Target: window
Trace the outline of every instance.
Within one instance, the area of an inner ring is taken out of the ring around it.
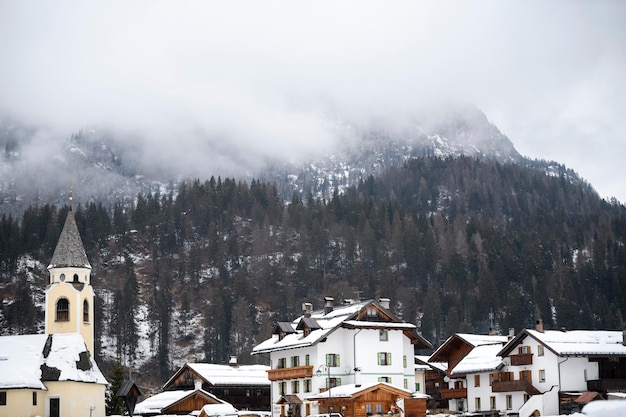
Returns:
[[[257,389],[256,391],[256,395],[257,397],[261,397],[263,395],[262,390],[263,389]]]
[[[285,395],[286,393],[286,382],[283,381],[278,384],[278,390],[280,395]]]
[[[506,395],[506,409],[508,410],[512,410],[513,406],[512,405],[512,395]]]
[[[541,369],[538,371],[539,381],[540,382],[545,382],[545,369]]]
[[[65,277],[66,278],[64,273],[61,273],[59,279],[60,277],[60,281],[63,282],[65,281]]]
[[[456,389],[460,389],[464,388],[463,385],[463,381],[455,381],[454,384],[454,388]]]
[[[278,359],[277,368],[281,369],[282,368],[286,368],[286,358],[280,358]]]
[[[464,400],[457,400],[457,411],[464,411]]]
[[[83,322],[88,323],[89,321],[89,304],[87,300],[84,300],[83,305]]]
[[[532,383],[532,371],[529,370],[519,371],[520,380],[524,380],[530,383]]]
[[[300,381],[292,381],[292,394],[296,394],[299,393],[300,389]]]
[[[405,355],[403,355],[403,367],[406,368],[407,368],[407,356]]]
[[[0,391],[0,406],[4,406],[7,405],[7,392],[5,391]]]
[[[379,330],[379,341],[388,341],[388,331],[386,330]]]
[[[69,301],[65,298],[61,298],[57,301],[56,310],[56,321],[69,321]]]
[[[328,389],[336,387],[341,385],[341,378],[337,378],[333,377],[329,379],[328,377],[326,380],[326,388]]]
[[[367,317],[377,317],[377,312],[375,308],[373,307],[369,307],[366,311],[366,312]]]
[[[37,405],[37,392],[33,392],[32,395],[32,405],[35,406]]]
[[[388,366],[391,365],[391,353],[389,352],[379,352],[378,355],[378,365],[384,366]]]
[[[74,274],[73,277],[73,282],[75,282],[75,283],[79,282],[79,278],[78,274]]]
[[[373,408],[372,404],[366,404],[366,414],[371,415],[373,410]]]
[[[312,391],[312,382],[310,379],[306,379],[305,381],[304,379],[304,392],[306,392],[307,393]]]
[[[538,352],[538,356],[544,356],[544,347],[543,345],[539,345],[537,346]]]
[[[391,378],[386,376],[383,376],[378,378],[378,382],[382,382],[391,383]]]
[[[404,379],[403,384],[404,389],[408,389],[408,381],[405,377]]]
[[[530,347],[528,346],[521,346],[518,348],[518,352],[521,356],[521,354],[529,354],[530,352]]]
[[[292,356],[291,359],[291,367],[298,367],[299,365],[299,356]]]
[[[480,375],[478,374],[476,375],[474,375],[474,386],[476,387],[480,387]]]
[[[189,371],[187,371],[186,373],[185,371],[184,377],[185,385],[189,386],[193,386],[194,384],[194,376],[193,372]]]
[[[381,414],[383,413],[383,409],[382,404],[376,404],[376,412],[377,414]]]
[[[331,367],[339,367],[340,365],[340,361],[339,354],[326,354],[326,366]]]
[[[310,356],[311,355],[307,354],[305,356],[305,364],[306,366],[310,366]]]
[[[251,391],[250,389],[246,389],[245,395],[247,396],[245,397],[250,397],[251,395]]]
[[[490,410],[495,410],[496,408],[496,398],[495,396],[491,396],[490,399]]]
[[[475,397],[475,407],[476,411],[480,411],[481,409],[481,398],[479,397]]]
[[[530,395],[526,393],[525,392],[523,398],[525,404],[529,399],[530,397]]]

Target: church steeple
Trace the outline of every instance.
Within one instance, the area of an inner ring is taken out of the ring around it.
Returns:
[[[49,274],[49,284],[46,290],[46,334],[71,333],[80,333],[83,337],[90,353],[94,355],[94,331],[93,327],[94,301],[94,291],[90,284],[91,265],[88,260],[72,210],[69,209],[66,220],[48,268]]]

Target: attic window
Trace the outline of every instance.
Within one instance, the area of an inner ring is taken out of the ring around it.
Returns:
[[[375,308],[373,307],[369,307],[366,311],[366,316],[369,318],[377,317],[377,312]]]
[[[65,298],[61,298],[57,301],[56,308],[56,321],[69,321],[69,301]]]

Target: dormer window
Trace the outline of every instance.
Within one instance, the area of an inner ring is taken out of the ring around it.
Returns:
[[[56,321],[69,321],[69,301],[65,298],[61,298],[57,301],[56,308]]]

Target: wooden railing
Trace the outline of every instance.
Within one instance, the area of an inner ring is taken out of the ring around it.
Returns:
[[[588,390],[591,391],[603,392],[604,391],[626,391],[626,379],[600,379],[598,380],[591,380],[587,381]]]
[[[535,395],[540,393],[532,384],[525,380],[517,380],[513,381],[492,381],[492,392],[513,392],[520,391],[528,393],[530,395]]]
[[[442,400],[443,399],[451,399],[466,398],[467,396],[467,389],[465,388],[458,388],[454,389],[448,389],[440,390]]]
[[[312,377],[313,373],[313,366],[298,366],[300,367],[280,368],[268,370],[268,379],[271,381],[302,378]]]
[[[513,366],[528,365],[532,365],[532,353],[528,353],[526,354],[522,354],[510,355],[511,365]]]

